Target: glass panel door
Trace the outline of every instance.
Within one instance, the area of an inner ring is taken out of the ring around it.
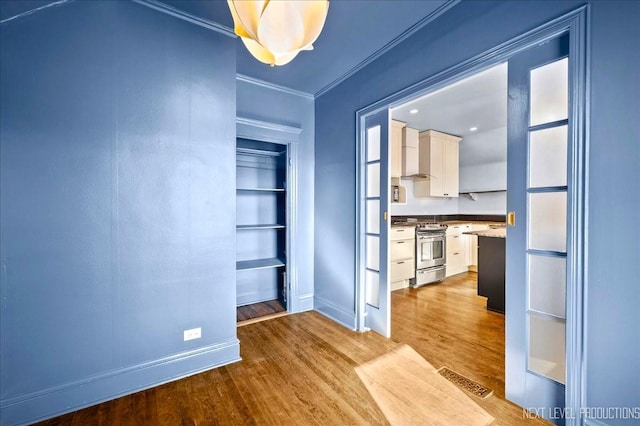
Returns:
[[[507,229],[506,303],[506,398],[553,421],[563,421],[552,417],[555,409],[564,407],[564,389],[566,365],[566,348],[565,344],[568,222],[567,213],[569,164],[568,117],[569,94],[568,85],[568,36],[564,35],[514,56],[508,62],[508,181],[507,210],[515,213],[515,224]]]
[[[566,295],[567,184],[568,72],[568,58],[563,58],[530,70],[530,98],[528,139],[529,151],[529,172],[527,189],[529,210],[527,260],[528,273],[527,280],[528,306],[527,312],[529,341],[527,358],[528,370],[564,385],[566,365],[565,357]]]
[[[386,110],[367,118],[365,122],[364,161],[362,165],[364,179],[362,203],[366,212],[361,216],[365,222],[360,228],[364,230],[364,235],[359,236],[364,240],[364,265],[358,265],[364,280],[365,326],[387,337],[390,337],[390,288],[388,280],[388,233],[387,210],[390,184],[389,179],[389,120],[388,111]]]

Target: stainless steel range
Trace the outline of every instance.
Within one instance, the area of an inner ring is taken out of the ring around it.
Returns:
[[[445,278],[446,266],[446,233],[447,225],[435,223],[425,223],[416,225],[416,277],[411,283],[412,288],[419,287],[423,285],[441,281]]]

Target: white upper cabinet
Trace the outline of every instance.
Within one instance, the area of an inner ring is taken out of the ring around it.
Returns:
[[[402,177],[410,177],[419,174],[419,134],[418,130],[407,127],[402,128]]]
[[[406,125],[406,123],[394,120],[391,120],[390,151],[390,176],[400,178],[402,174],[402,159],[403,129]]]
[[[414,185],[414,195],[421,197],[458,197],[459,193],[459,143],[462,138],[432,130],[428,130],[419,133],[419,173],[428,177],[416,179]]]

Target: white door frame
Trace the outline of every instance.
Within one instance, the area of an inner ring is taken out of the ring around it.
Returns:
[[[571,153],[571,174],[569,178],[573,185],[573,190],[568,202],[568,233],[571,237],[567,242],[567,251],[572,254],[567,257],[567,279],[566,368],[565,405],[576,417],[567,419],[567,424],[582,424],[581,407],[586,406],[585,351],[586,318],[584,293],[587,285],[585,272],[587,267],[586,193],[588,172],[588,139],[589,101],[588,92],[589,76],[587,64],[589,35],[588,22],[589,6],[585,5],[545,24],[385,98],[356,112],[356,241],[355,290],[356,328],[360,331],[366,331],[364,319],[365,307],[362,227],[364,223],[364,207],[361,202],[363,192],[362,161],[364,150],[364,123],[366,117],[387,108],[392,108],[439,89],[508,60],[513,55],[565,33],[570,34],[569,72],[570,76],[569,99],[569,140],[573,141],[574,149]]]
[[[236,121],[236,138],[241,138],[284,145],[287,147],[287,156],[286,221],[285,225],[286,239],[286,268],[285,285],[287,297],[286,306],[287,312],[295,313],[302,310],[299,291],[298,276],[297,241],[296,241],[298,222],[297,212],[298,200],[298,146],[302,128],[237,116]]]

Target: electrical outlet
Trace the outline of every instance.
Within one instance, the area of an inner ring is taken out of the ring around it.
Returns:
[[[184,341],[187,341],[196,339],[201,338],[201,329],[199,326],[198,328],[188,329],[189,330],[184,330]]]

